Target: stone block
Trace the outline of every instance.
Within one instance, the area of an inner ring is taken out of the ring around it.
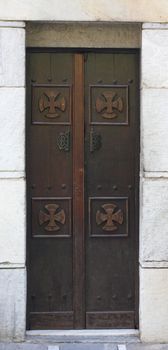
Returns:
[[[166,344],[157,344],[159,343],[155,344],[144,343],[141,343],[137,344],[134,345],[132,344],[127,344],[126,350],[166,350],[168,349],[168,345]],[[6,350],[5,348],[4,350]],[[34,350],[33,348],[32,350]]]
[[[26,307],[26,274],[25,269],[0,269],[0,337],[1,341],[6,341],[11,340],[20,341],[24,340],[25,333]]]
[[[25,86],[25,30],[22,28],[5,28],[0,27],[0,86],[13,86],[11,87],[20,86]]]
[[[145,269],[141,268],[140,271],[140,324],[141,340],[144,342],[168,343],[168,328],[167,324],[168,302],[168,269]]]
[[[14,343],[7,342],[4,342],[0,343],[0,350],[49,350],[49,347],[46,343],[45,345],[41,344],[31,344],[24,342],[19,343],[14,342]],[[165,350],[163,349],[154,349],[155,350]],[[59,348],[58,350],[63,350]],[[148,349],[150,350],[154,350],[152,349]],[[142,350],[144,349],[139,349]],[[136,348],[135,350],[137,350]]]
[[[142,148],[143,166],[145,171],[155,172],[154,171],[160,172],[164,172],[168,171],[168,155],[167,157],[168,141],[167,133],[168,127],[168,89],[143,89],[141,97],[141,126],[142,144]]]
[[[25,208],[25,180],[21,179],[0,179],[0,192],[1,196],[0,207],[0,269],[4,266],[10,266],[10,264],[25,264],[25,243],[26,239]]]
[[[141,83],[142,87],[168,88],[168,29],[152,30],[148,29],[142,31],[142,37],[141,66],[142,72]]]
[[[25,26],[25,22],[19,21],[0,21],[0,27],[4,27],[15,28],[24,28]]]
[[[156,29],[168,29],[168,23],[158,23],[154,22],[156,23],[149,22],[149,23],[147,22],[142,24],[142,29],[153,29],[151,30]]]
[[[0,171],[21,171],[25,169],[25,88],[0,88],[0,143]]]
[[[156,266],[163,267],[168,264],[168,199],[168,179],[147,179],[143,181],[142,186],[141,205],[140,228],[140,261],[142,266],[144,262],[150,262],[152,267],[152,263]]]

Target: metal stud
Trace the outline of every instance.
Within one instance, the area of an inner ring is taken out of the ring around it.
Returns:
[[[117,190],[117,186],[115,185],[113,185],[113,190]]]
[[[128,299],[132,299],[132,294],[130,292],[127,296]]]
[[[64,189],[66,188],[66,184],[62,184],[61,186],[63,190]]]
[[[32,184],[31,187],[33,189],[35,189],[36,185],[34,184]]]
[[[96,82],[101,83],[104,81],[101,79]]]
[[[113,80],[113,84],[117,84],[117,80]]]
[[[130,79],[128,81],[129,84],[133,83],[133,81],[134,80]]]
[[[48,82],[51,82],[52,80],[52,78],[50,76],[48,79]]]
[[[128,185],[128,189],[132,190],[130,189],[132,189],[132,185]]]
[[[98,190],[102,189],[102,185],[98,185],[97,188]]]

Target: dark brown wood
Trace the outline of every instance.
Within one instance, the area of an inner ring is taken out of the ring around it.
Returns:
[[[86,328],[94,329],[111,328],[132,328],[132,330],[135,326],[135,316],[134,312],[128,311],[123,311],[117,312],[119,311],[107,312],[109,311],[105,312],[86,312]]]
[[[135,310],[137,305],[136,286],[137,249],[138,239],[137,216],[138,211],[139,157],[139,114],[138,105],[139,90],[138,67],[139,61],[137,53],[132,51],[115,51],[111,53],[89,53],[85,65],[85,160],[86,164],[85,177],[85,217],[86,247],[86,328],[110,328],[114,327],[125,328],[136,327]]]
[[[28,328],[67,328],[73,328],[73,246],[72,223],[72,122],[71,114],[73,74],[72,70],[73,58],[72,53],[57,53],[40,51],[42,52],[29,52],[27,56],[27,167],[27,191],[28,223],[27,227],[28,235],[28,253],[27,257],[28,269]],[[59,135],[70,134],[70,148],[63,147],[64,136],[61,141]]]
[[[30,315],[30,329],[70,329],[72,328],[73,320],[73,312],[40,312],[42,313],[35,312],[31,312]]]
[[[85,253],[84,248],[84,62],[82,54],[75,54],[74,61],[74,102],[73,125],[73,226],[74,244],[73,248],[74,250],[73,255],[74,267],[73,271],[74,281],[74,327],[79,329],[85,327],[85,295],[84,284],[85,280],[84,263],[84,257]]]
[[[138,217],[139,189],[139,57],[137,50],[108,50],[84,53],[62,52],[41,49],[29,51],[27,57],[27,206],[27,233],[28,251],[27,255],[28,277],[28,301],[27,312],[28,316],[27,329],[134,328],[138,327]]]

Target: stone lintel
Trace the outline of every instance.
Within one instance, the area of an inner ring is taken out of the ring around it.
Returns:
[[[69,23],[52,23],[54,22],[47,23],[29,22],[26,26],[26,45],[29,47],[65,47],[108,48],[140,48],[141,42],[141,25],[134,23],[101,23],[103,22],[96,23],[92,22],[88,23],[80,22],[82,23],[77,23],[73,22]]]

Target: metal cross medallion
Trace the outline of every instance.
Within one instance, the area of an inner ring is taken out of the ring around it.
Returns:
[[[55,231],[60,230],[60,228],[57,224],[56,222],[63,224],[65,223],[65,213],[63,209],[62,209],[57,212],[57,210],[59,207],[59,205],[55,204],[49,204],[45,205],[45,207],[46,211],[47,210],[49,214],[46,213],[42,211],[39,212],[39,222],[41,226],[44,223],[48,222],[47,226],[44,227],[45,230],[50,231]]]
[[[117,117],[117,115],[116,111],[122,112],[123,108],[123,101],[121,97],[118,97],[116,93],[114,92],[103,92],[101,95],[101,97],[98,97],[96,101],[96,109],[98,113],[104,112],[102,113],[102,117],[103,117],[107,119],[112,119],[116,117]]]
[[[97,211],[96,216],[96,221],[97,225],[100,225],[105,222],[105,225],[101,228],[104,230],[108,231],[112,231],[117,230],[118,227],[113,223],[115,222],[121,225],[123,222],[123,213],[121,209],[120,209],[116,211],[114,210],[118,207],[115,204],[111,203],[107,204],[102,205],[103,210],[104,208],[105,213],[100,212],[100,210]]]
[[[50,118],[60,117],[57,111],[56,110],[58,109],[63,112],[65,111],[66,107],[66,101],[64,97],[62,96],[61,98],[61,93],[59,92],[55,92],[51,90],[47,92],[46,91],[42,94],[39,100],[39,108],[40,112],[42,112],[47,109],[49,109],[47,115],[46,113],[45,117]]]

